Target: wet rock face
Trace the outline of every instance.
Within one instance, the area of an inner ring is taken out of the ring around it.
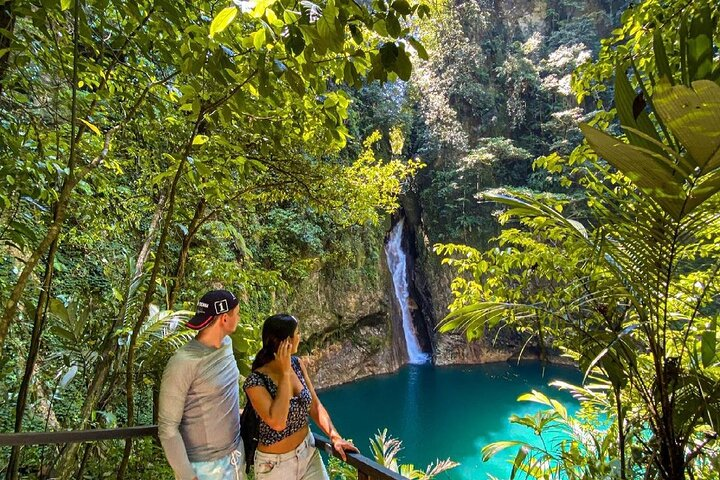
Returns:
[[[468,342],[463,334],[453,333],[441,335],[438,339],[435,361],[437,365],[468,364],[490,363],[491,362],[506,361],[516,356],[517,353],[515,348],[498,345],[493,345],[487,340]]]
[[[315,270],[301,285],[297,286],[294,294],[282,304],[282,308],[296,316],[299,320],[303,338],[307,339],[312,336],[355,324],[362,318],[386,314],[389,308],[388,294],[384,287],[384,277],[381,272],[378,276],[380,281],[372,281],[368,279],[358,278],[354,282],[350,279],[335,279],[321,270]],[[378,264],[377,268],[380,273],[383,266]]]
[[[389,317],[379,324],[363,325],[362,322],[344,331],[345,338],[330,342],[317,348],[302,357],[315,388],[324,388],[353,381],[368,376],[394,372],[401,364],[393,353],[389,323]]]

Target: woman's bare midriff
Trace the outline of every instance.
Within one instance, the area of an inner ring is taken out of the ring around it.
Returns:
[[[306,425],[301,429],[280,441],[270,445],[259,444],[257,448],[260,452],[274,454],[280,454],[290,452],[299,446],[308,435],[309,427]]]

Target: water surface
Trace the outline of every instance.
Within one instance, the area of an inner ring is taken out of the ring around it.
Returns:
[[[569,395],[548,386],[549,381],[559,379],[579,384],[581,376],[575,369],[555,366],[546,367],[544,373],[540,363],[528,362],[518,365],[514,363],[497,363],[473,366],[436,367],[432,365],[408,365],[394,374],[374,377],[320,391],[319,397],[330,413],[336,428],[347,438],[352,438],[363,454],[370,456],[369,439],[380,429],[387,428],[391,435],[402,440],[404,448],[400,455],[401,463],[411,463],[424,470],[426,465],[439,459],[451,458],[462,465],[438,477],[447,480],[485,480],[488,473],[502,479],[509,478],[514,449],[498,455],[488,462],[482,462],[480,449],[488,443],[503,440],[522,440],[537,444],[539,440],[529,429],[510,423],[508,419],[513,414],[521,415],[537,411],[542,407],[533,403],[516,401],[519,395],[536,389],[563,401],[572,415],[579,406]]]

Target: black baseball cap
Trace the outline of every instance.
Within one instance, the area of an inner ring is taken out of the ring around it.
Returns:
[[[200,330],[208,325],[214,316],[229,312],[237,306],[239,301],[235,295],[226,290],[214,290],[205,294],[198,302],[196,308],[196,313],[187,323],[188,328],[196,330]]]

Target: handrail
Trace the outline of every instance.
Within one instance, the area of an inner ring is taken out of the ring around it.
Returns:
[[[408,480],[398,473],[394,472],[359,453],[346,452],[347,462],[358,470],[358,480],[367,480],[371,479],[386,480]],[[320,448],[330,455],[340,458],[339,454],[336,452],[327,438],[319,434],[313,433],[316,447]]]
[[[128,427],[113,429],[100,429],[48,432],[36,432],[6,433],[0,434],[0,447],[38,445],[91,442],[109,440],[115,440],[151,436],[156,437],[158,433],[158,425]],[[392,471],[359,453],[347,453],[346,463],[358,469],[358,480],[406,480],[406,478],[397,473]],[[329,454],[340,458],[339,454],[334,450],[329,440],[322,435],[314,434],[315,446]]]
[[[46,445],[51,444],[80,443],[90,441],[99,441],[153,436],[157,436],[158,430],[157,424],[149,426],[140,426],[111,429],[99,429],[49,432],[34,432],[8,433],[0,434],[0,447],[8,446]]]

